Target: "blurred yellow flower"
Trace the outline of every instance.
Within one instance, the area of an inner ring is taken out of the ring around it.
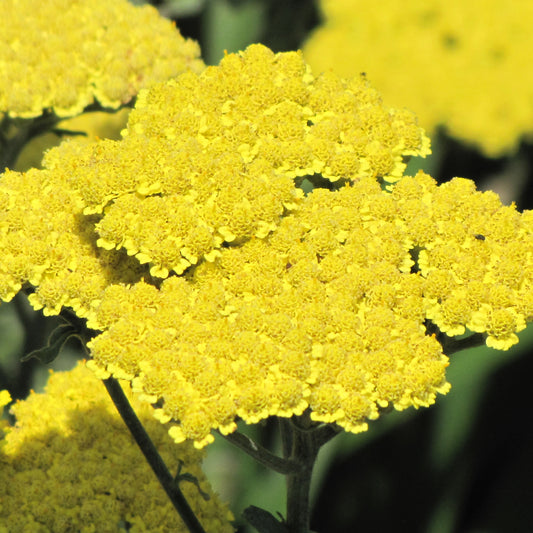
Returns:
[[[150,6],[135,7],[126,0],[104,1],[76,0],[50,0],[39,2],[28,0],[2,0],[0,7],[0,113],[8,113],[10,117],[30,118],[39,116],[45,111],[53,111],[59,118],[77,115],[96,100],[105,108],[117,108],[129,102],[143,88],[154,82],[169,79],[188,69],[199,71],[205,66],[199,58],[199,46],[193,41],[184,39],[171,21],[161,18],[156,9]]]
[[[379,8],[371,0],[321,0],[324,24],[313,33],[304,47],[305,58],[316,71],[333,71],[343,76],[352,76],[364,70],[389,103],[395,106],[404,106],[416,112],[422,126],[431,131],[442,124],[452,136],[476,146],[488,156],[500,156],[515,150],[523,136],[531,137],[533,130],[533,77],[529,61],[533,53],[533,35],[531,31],[533,16],[533,3],[528,0],[505,2],[494,0],[432,0],[380,1]]]
[[[2,408],[11,402],[11,398],[10,393],[6,390],[0,390],[0,408]]]
[[[93,373],[81,363],[71,371],[51,374],[44,394],[31,393],[27,400],[16,403],[11,409],[17,420],[15,426],[8,429],[0,447],[0,501],[0,523],[9,525],[9,531],[40,531],[44,532],[77,531],[84,533],[97,532],[115,532],[128,523],[133,531],[188,531],[175,511],[110,400],[105,389]],[[163,426],[150,416],[150,408],[135,401],[129,394],[130,400],[170,470],[190,474],[198,480],[202,491],[211,497],[205,500],[195,483],[181,481],[180,487],[207,532],[218,533],[235,531],[230,523],[231,513],[211,489],[200,467],[203,455],[188,442],[177,447],[168,436]]]

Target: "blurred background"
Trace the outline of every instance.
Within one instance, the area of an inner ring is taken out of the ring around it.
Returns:
[[[533,370],[533,327],[520,333],[520,343],[506,353],[480,347],[453,355],[448,375],[453,390],[429,409],[391,413],[372,423],[368,432],[357,435],[340,434],[322,450],[316,469],[312,496],[314,504],[312,529],[323,533],[404,531],[426,533],[532,532],[533,528],[533,428],[530,405]],[[332,0],[322,2],[305,0],[169,0],[152,2],[164,16],[174,19],[182,34],[199,41],[206,64],[216,64],[225,53],[242,49],[251,43],[260,42],[279,52],[306,47],[319,28],[328,26]],[[533,168],[532,123],[517,128],[514,143],[489,157],[484,147],[461,136],[453,136],[445,123],[426,125],[432,139],[433,156],[408,163],[407,175],[423,169],[442,182],[456,176],[474,179],[480,189],[493,189],[507,205],[514,201],[520,209],[532,209]],[[24,398],[30,389],[43,390],[50,366],[58,370],[70,369],[85,354],[75,341],[69,341],[59,357],[49,366],[34,359],[21,363],[19,358],[44,345],[60,319],[35,313],[20,294],[12,303],[0,305],[0,389],[8,388],[14,398]],[[230,504],[237,518],[249,504],[284,513],[285,479],[258,465],[219,438],[210,448],[205,464],[208,478]],[[275,420],[241,430],[276,450],[280,448]],[[364,70],[373,84],[373,70],[364,64],[353,64],[353,76]],[[359,15],[371,26],[373,13],[366,7]],[[410,73],[413,84],[423,83],[424,72]],[[448,37],[445,46],[457,52],[457,39]],[[337,6],[358,5],[357,1],[338,0]],[[350,6],[345,15],[347,25],[356,11]],[[525,99],[533,109],[533,86]],[[359,46],[356,33],[353,42],[343,41],[343,46]],[[250,531],[238,517],[237,524],[241,532]],[[335,57],[337,50],[323,49],[326,57]],[[402,103],[385,98],[385,103],[401,108]],[[432,0],[423,4],[440,6],[444,3]],[[501,97],[511,100],[515,95],[508,93]],[[389,21],[393,26],[406,21]],[[503,34],[498,39],[514,38]],[[487,0],[487,6],[498,5]],[[493,28],[484,28],[489,35]]]

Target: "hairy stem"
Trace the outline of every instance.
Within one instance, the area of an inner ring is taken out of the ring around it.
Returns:
[[[205,533],[205,531],[192,510],[180,489],[178,484],[174,479],[149,436],[131,406],[118,381],[115,378],[111,377],[102,381],[119,413],[165,491],[180,516],[188,529],[192,533]]]

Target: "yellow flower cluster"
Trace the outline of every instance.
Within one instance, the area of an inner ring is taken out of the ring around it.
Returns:
[[[63,306],[71,307],[80,317],[84,317],[98,301],[104,288],[111,283],[131,283],[140,279],[145,269],[135,260],[124,253],[111,253],[96,247],[94,229],[95,217],[85,217],[81,214],[80,201],[75,192],[70,189],[62,173],[54,174],[52,170],[39,170],[33,169],[25,173],[6,171],[0,179],[0,241],[2,248],[2,258],[0,264],[0,299],[9,302],[26,283],[38,288],[29,298],[35,309],[43,308],[46,315],[59,314]]]
[[[306,60],[318,71],[332,69],[342,76],[352,76],[364,70],[387,101],[396,106],[406,106],[416,112],[422,126],[431,130],[440,125],[445,125],[451,135],[475,145],[489,156],[498,156],[515,149],[523,136],[533,134],[533,76],[529,61],[533,53],[533,35],[530,28],[533,17],[533,3],[527,0],[504,2],[497,0],[431,0],[381,1],[378,9],[372,0],[321,0],[325,23],[309,39],[304,49]]]
[[[103,140],[90,145],[67,141],[46,154],[43,171],[6,172],[0,185],[0,296],[7,301],[27,282],[37,288],[30,302],[52,314],[69,305],[99,333],[90,343],[92,368],[102,377],[111,375],[129,380],[142,399],[156,406],[155,415],[162,422],[174,421],[170,433],[177,442],[191,440],[200,448],[213,440],[211,431],[234,432],[238,418],[252,424],[273,415],[288,417],[310,410],[313,421],[336,424],[350,432],[363,431],[382,409],[427,406],[450,388],[444,376],[448,361],[436,336],[429,335],[427,325],[452,337],[468,331],[485,334],[489,346],[505,350],[518,341],[516,335],[533,317],[533,214],[502,205],[495,193],[479,193],[470,181],[457,178],[439,187],[428,174],[402,178],[404,156],[428,154],[429,142],[410,113],[386,108],[364,77],[344,81],[331,73],[314,77],[298,52],[275,54],[259,44],[226,56],[218,67],[209,67],[199,74],[189,72],[140,94],[121,141]],[[314,188],[305,195],[301,186],[306,178]]]
[[[521,331],[533,317],[533,211],[517,212],[514,205],[502,206],[497,193],[476,191],[474,181],[456,178],[437,187],[433,179],[420,172],[415,178],[405,178],[397,184],[391,196],[398,201],[398,223],[407,230],[412,252],[417,254],[417,268],[424,281],[423,289],[425,317],[450,336],[462,335],[466,329],[487,335],[487,345],[496,349],[506,350],[519,341],[515,333]]]
[[[214,261],[224,243],[236,244],[253,236],[262,238],[275,229],[286,209],[295,208],[304,193],[294,183],[308,176],[319,176],[332,182],[373,178],[395,181],[405,169],[404,156],[429,154],[429,142],[410,113],[386,108],[363,77],[346,82],[332,75],[314,77],[298,52],[275,54],[262,45],[253,45],[240,54],[227,55],[219,66],[206,68],[200,75],[189,72],[139,95],[122,142],[99,143],[76,154],[75,184],[83,201],[85,214],[104,214],[96,227],[99,236],[98,245],[108,250],[124,248],[141,262],[151,264],[151,275],[164,278],[172,271],[178,274],[203,259]],[[58,169],[64,155],[60,152],[48,155]]]
[[[103,107],[116,108],[127,103],[143,88],[154,82],[170,79],[187,69],[199,71],[205,66],[199,58],[199,47],[194,41],[183,39],[171,21],[161,18],[156,9],[150,6],[136,7],[126,0],[105,1],[77,0],[50,0],[39,2],[28,0],[1,0],[0,9],[0,112],[8,113],[12,117],[30,118],[40,116],[44,110],[53,110],[57,116],[63,117],[77,115],[96,99]]]
[[[0,532],[51,532],[56,533],[76,531],[82,533],[117,532],[128,523],[131,532],[188,531],[175,511],[110,400],[104,387],[81,362],[71,371],[51,374],[45,394],[31,393],[27,400],[15,403],[11,410],[17,417],[16,425],[9,429],[0,446]],[[173,473],[180,471],[194,476],[199,482],[199,487],[188,481],[181,481],[180,487],[207,532],[222,533],[234,531],[229,521],[233,516],[212,491],[200,467],[203,455],[188,442],[177,447],[168,436],[163,426],[150,417],[150,408],[134,400],[129,397],[158,450]],[[211,497],[206,501],[198,488]]]
[[[449,335],[459,335],[467,329],[488,334],[488,345],[503,350],[518,341],[516,334],[533,316],[533,245],[531,212],[521,215],[512,207],[503,207],[495,194],[477,192],[471,181],[456,179],[440,187],[426,173],[400,179],[389,193],[373,180],[362,180],[334,191],[316,189],[304,199],[294,213],[284,217],[277,229],[266,238],[252,238],[238,246],[224,247],[214,262],[203,262],[185,277],[169,277],[158,289],[145,283],[109,287],[96,315],[88,326],[105,331],[91,342],[92,368],[130,380],[144,399],[159,406],[155,417],[180,423],[169,431],[177,442],[192,438],[199,447],[212,441],[211,429],[233,432],[237,417],[251,424],[272,415],[289,417],[310,408],[312,420],[338,424],[349,432],[365,431],[367,420],[377,418],[380,409],[391,405],[398,409],[431,405],[437,394],[449,391],[444,375],[448,361],[435,337],[427,336],[425,322],[428,318]]]
[[[199,76],[190,72],[141,96],[123,141],[103,140],[92,145],[74,140],[63,144],[47,153],[42,171],[31,170],[23,174],[7,171],[0,182],[0,240],[4,252],[0,269],[0,299],[10,300],[26,282],[38,289],[29,297],[33,307],[55,315],[66,305],[84,318],[99,301],[102,291],[109,283],[133,283],[147,272],[146,262],[153,276],[166,277],[171,269],[179,274],[202,259],[214,260],[224,242],[237,243],[253,235],[263,237],[276,227],[285,210],[295,206],[304,195],[294,182],[295,177],[321,171],[332,180],[384,177],[391,180],[403,169],[402,154],[427,153],[429,142],[411,115],[385,109],[375,92],[363,79],[347,83],[332,76],[314,79],[299,53],[275,54],[258,44],[239,55],[228,55],[219,67],[211,67]],[[291,131],[298,130],[301,139],[271,130],[283,124]],[[287,153],[299,147],[294,154],[307,160],[287,162]],[[339,157],[347,163],[330,175]],[[296,113],[292,118],[279,112],[290,108]]]

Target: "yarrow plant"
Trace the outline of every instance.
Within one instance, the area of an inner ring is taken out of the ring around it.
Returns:
[[[46,153],[42,168],[19,172],[7,169],[0,179],[0,296],[4,302],[25,291],[33,308],[47,315],[76,316],[90,357],[88,365],[101,380],[191,532],[227,528],[227,511],[214,500],[212,510],[220,519],[198,514],[201,524],[193,522],[155,448],[141,434],[118,380],[132,391],[136,407],[166,426],[179,454],[207,447],[218,433],[267,466],[287,476],[287,512],[282,522],[258,508],[247,509],[246,517],[261,532],[309,532],[309,489],[313,466],[320,448],[341,431],[359,433],[386,411],[430,406],[451,388],[445,377],[450,354],[480,343],[504,351],[519,341],[517,335],[533,318],[533,220],[531,212],[502,205],[496,193],[477,191],[472,181],[458,178],[439,186],[427,173],[405,176],[406,158],[430,154],[429,140],[411,112],[387,107],[363,74],[347,80],[328,72],[315,74],[297,51],[277,54],[258,43],[237,54],[227,54],[218,66],[188,71],[139,91],[121,140],[67,141]],[[238,422],[254,424],[277,416],[282,437],[282,457],[273,454],[238,431]],[[77,379],[93,382],[82,367],[51,383],[48,394],[80,402],[67,387]],[[201,496],[203,475],[183,459],[200,484],[188,487]],[[113,432],[107,433],[104,446],[117,447]],[[76,429],[60,425],[72,440]],[[113,513],[111,521],[134,519]],[[21,424],[23,407],[14,408]],[[93,423],[100,429],[100,414]]]
[[[530,31],[530,22],[533,17],[533,4],[526,0],[504,3],[494,0],[452,1],[432,0],[422,2],[415,0],[400,2],[385,0],[378,10],[372,0],[320,0],[323,24],[313,32],[303,48],[306,58],[315,70],[332,70],[343,76],[353,76],[361,71],[366,72],[389,103],[416,110],[422,126],[433,132],[437,126],[444,126],[449,134],[476,147],[489,157],[501,156],[514,152],[523,138],[531,139],[533,118],[532,89],[533,85],[528,65],[533,49],[533,38]]]

